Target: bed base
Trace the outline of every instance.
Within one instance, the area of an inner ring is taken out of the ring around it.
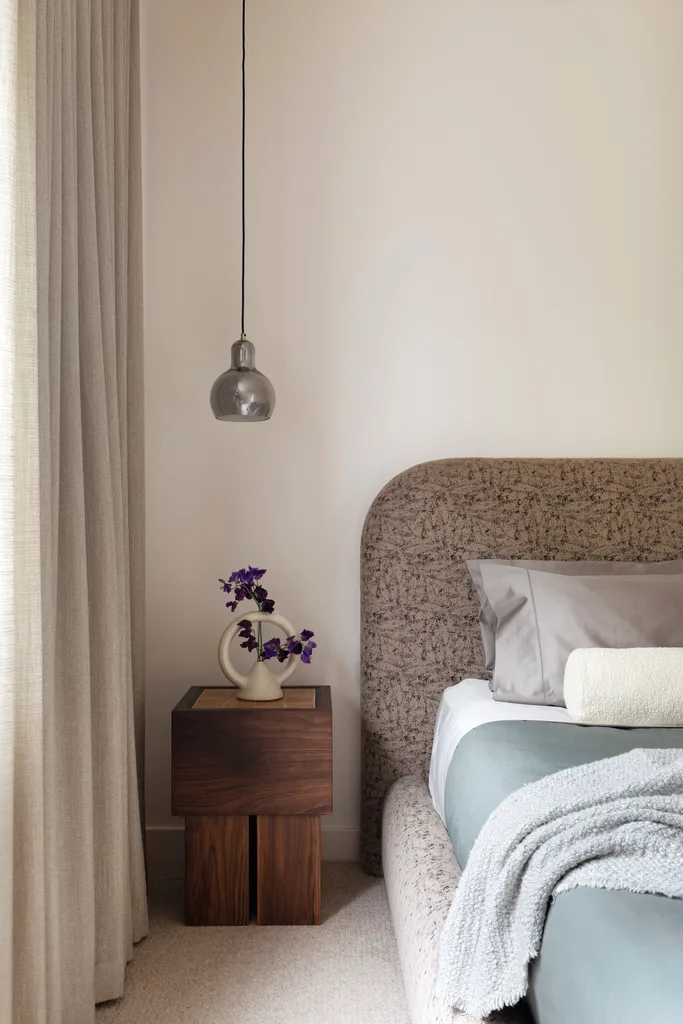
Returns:
[[[459,881],[461,872],[445,828],[434,808],[426,784],[418,776],[408,776],[397,781],[389,791],[384,805],[382,850],[385,881],[412,1024],[483,1024],[482,1020],[448,1007],[436,994],[435,987],[438,960],[439,936]],[[490,1024],[531,1024],[531,1018],[524,1005],[504,1011],[487,1018]]]

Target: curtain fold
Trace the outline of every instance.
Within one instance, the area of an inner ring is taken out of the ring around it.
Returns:
[[[142,413],[142,313],[138,0],[0,0],[0,15],[12,14],[12,35],[0,44],[13,61],[0,72],[0,107],[7,109],[13,156],[7,178],[0,176],[0,225],[14,241],[4,294],[12,301],[0,350],[0,393],[3,399],[0,433],[0,555],[11,552],[11,568],[0,567],[0,810],[13,807],[9,842],[0,839],[0,868],[12,867],[10,926],[0,904],[0,1024],[85,1024],[93,1020],[95,1002],[122,995],[126,962],[147,928],[141,813],[143,701],[142,650],[144,496]],[[7,380],[11,401],[11,427],[3,387]]]
[[[15,750],[14,736],[16,711],[14,680],[14,424],[14,352],[17,333],[16,306],[17,285],[15,224],[19,198],[16,184],[18,147],[17,130],[19,39],[17,0],[0,0],[0,190],[0,408],[3,412],[0,416],[0,823],[0,876],[5,882],[0,888],[0,1023],[11,1022],[13,997],[13,965],[12,950],[14,830]]]

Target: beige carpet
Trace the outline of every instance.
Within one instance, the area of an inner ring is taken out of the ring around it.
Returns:
[[[150,936],[137,947],[135,960],[129,965],[125,997],[99,1007],[96,1024],[410,1024],[383,881],[366,877],[356,865],[324,865],[324,923],[319,927],[186,928],[182,922],[182,891],[177,883],[156,887],[151,899]]]

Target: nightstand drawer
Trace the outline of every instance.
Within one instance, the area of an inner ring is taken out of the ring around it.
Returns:
[[[191,815],[316,815],[332,813],[332,714],[328,688],[317,688],[318,697],[314,708],[251,708],[247,711],[218,708],[194,708],[195,697],[186,707],[178,706],[172,715],[172,813]]]

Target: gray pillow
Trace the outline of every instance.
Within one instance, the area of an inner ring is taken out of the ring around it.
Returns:
[[[484,651],[485,668],[490,671],[495,666],[495,644],[496,618],[484,588],[480,566],[484,564],[513,566],[540,571],[575,576],[598,575],[654,575],[683,573],[683,559],[655,562],[570,561],[502,559],[468,560],[467,565],[475,587],[480,604],[479,621]]]
[[[683,573],[611,575],[570,575],[524,568],[519,566],[481,562],[482,585],[496,620],[495,643],[494,697],[498,700],[524,703],[562,705],[564,669],[569,653],[578,648],[683,647]]]

